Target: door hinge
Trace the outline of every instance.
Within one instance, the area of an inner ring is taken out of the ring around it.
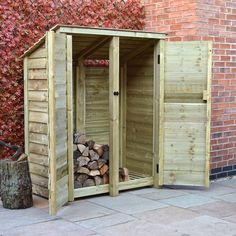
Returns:
[[[115,96],[119,96],[119,92],[118,91],[114,91],[113,94]]]
[[[156,167],[156,172],[159,173],[159,164],[157,164]]]
[[[157,58],[157,63],[160,64],[160,53]]]

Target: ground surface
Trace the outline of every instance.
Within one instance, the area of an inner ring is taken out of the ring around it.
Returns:
[[[136,236],[206,236],[236,236],[236,179],[232,179],[212,183],[210,190],[196,189],[172,189],[168,188],[162,189],[147,188],[125,192],[122,192],[117,198],[112,198],[107,195],[92,197],[76,201],[64,207],[59,211],[57,217],[48,216],[48,205],[47,200],[34,196],[34,207],[23,210],[10,210],[4,209],[0,203],[0,235],[23,235],[21,236],[53,235],[57,236],[64,235],[74,235],[83,236],[87,235]]]

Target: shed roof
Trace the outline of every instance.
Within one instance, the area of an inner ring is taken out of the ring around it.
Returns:
[[[57,25],[50,29],[50,31],[53,31],[67,34],[72,35],[78,35],[104,36],[110,37],[114,36],[127,38],[148,39],[163,39],[167,38],[165,33],[161,33],[144,31],[131,30],[121,29],[115,29],[92,27],[87,27],[72,25]],[[33,52],[35,50],[43,43],[44,43],[46,36],[46,34],[41,38],[21,56],[21,58],[27,56]]]

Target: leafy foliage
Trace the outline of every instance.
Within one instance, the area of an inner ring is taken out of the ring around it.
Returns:
[[[23,122],[24,118],[23,107],[23,76],[22,61],[18,57],[35,42],[49,29],[57,24],[71,24],[85,26],[95,26],[112,28],[135,29],[142,29],[144,25],[144,10],[139,0],[49,0],[45,1],[41,0],[0,0],[0,92],[0,140],[14,144],[23,146],[24,134]],[[9,155],[8,151],[4,150],[0,150],[0,158]]]

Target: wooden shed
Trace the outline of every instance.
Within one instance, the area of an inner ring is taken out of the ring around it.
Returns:
[[[80,197],[109,192],[112,197],[118,195],[118,191],[147,186],[179,185],[200,186],[209,186],[209,162],[211,105],[210,101],[211,93],[211,71],[212,43],[203,41],[185,42],[167,42],[165,34],[150,32],[78,27],[76,26],[60,25],[47,32],[43,38],[24,53],[25,111],[25,150],[29,157],[30,168],[34,193],[49,198],[50,213],[55,214],[60,207],[66,203]],[[91,187],[74,189],[73,172],[73,131],[83,132],[96,141],[109,144],[110,149],[109,178],[109,184]],[[130,181],[120,182],[118,177],[119,167],[127,167],[130,172]],[[107,60],[108,67],[85,66],[84,60]]]

